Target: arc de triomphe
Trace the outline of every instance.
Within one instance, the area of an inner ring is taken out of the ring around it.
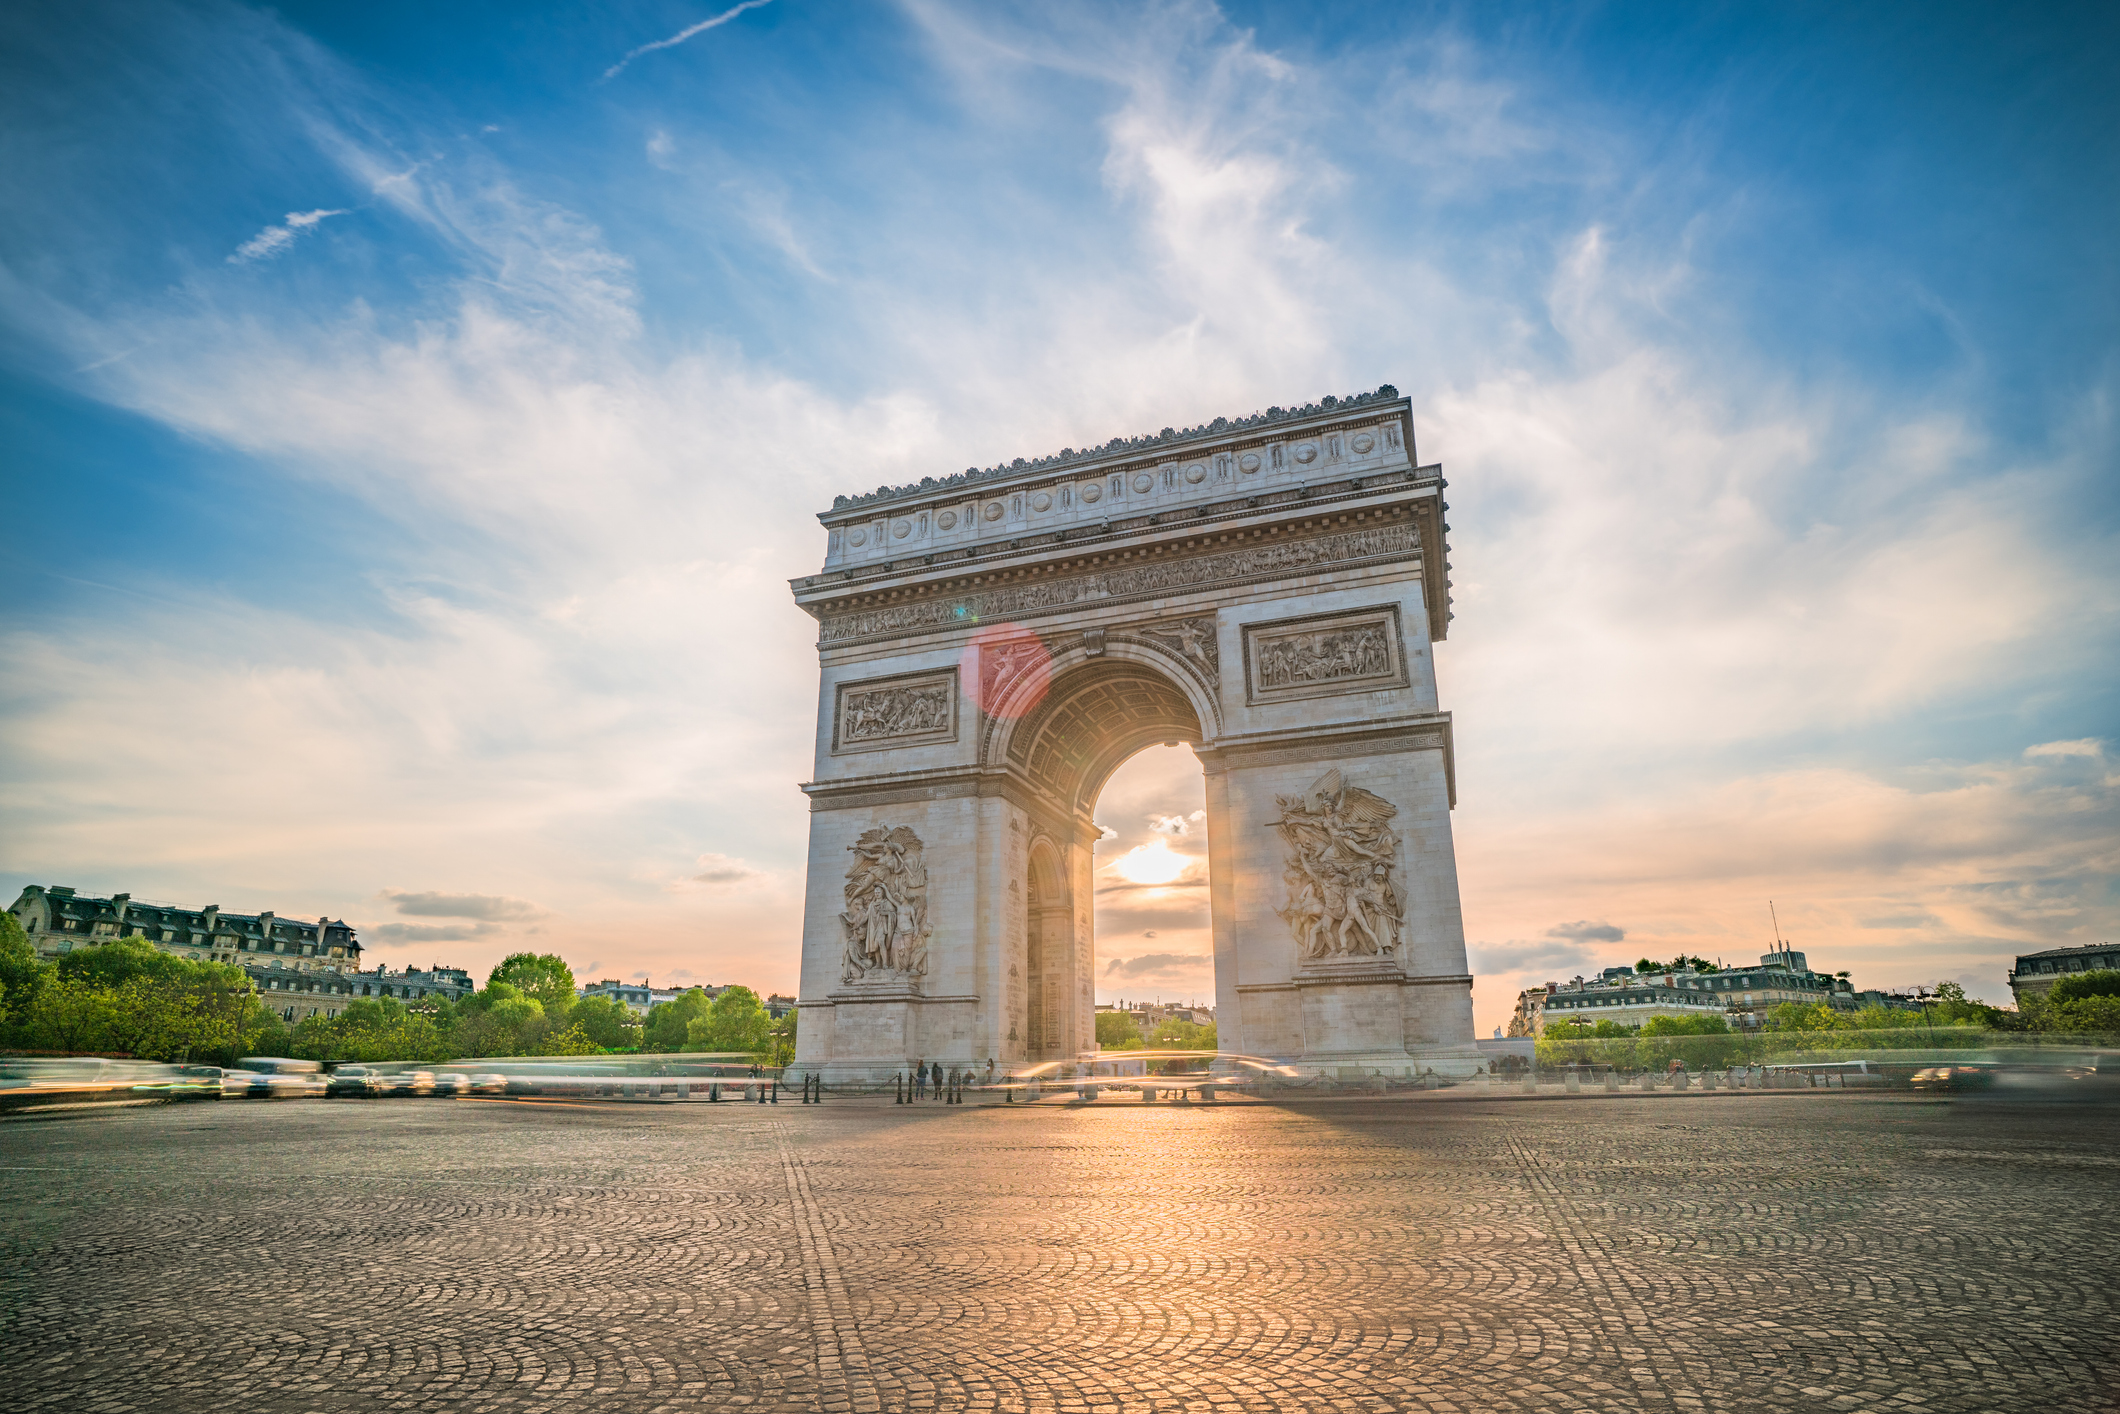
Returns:
[[[1409,404],[1388,386],[1374,392],[836,499],[823,571],[791,582],[797,602],[820,621],[821,680],[802,962],[798,1066],[832,1078],[887,1077],[919,1058],[1006,1068],[1093,1051],[1092,810],[1105,780],[1132,753],[1158,743],[1190,742],[1204,767],[1218,1032],[1222,1050],[1289,1060],[1307,1069],[1470,1070],[1478,1065],[1449,813],[1454,799],[1450,716],[1439,710],[1431,648],[1450,620],[1441,467],[1418,465]]]

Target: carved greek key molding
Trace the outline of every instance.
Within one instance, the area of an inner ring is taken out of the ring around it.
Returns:
[[[832,751],[836,754],[892,748],[956,740],[958,695],[955,669],[950,670],[840,684],[837,693]]]
[[[893,607],[826,615],[821,622],[820,644],[836,644],[998,619],[1018,619],[1038,614],[1295,575],[1418,556],[1419,534],[1411,523],[1399,522],[1360,529],[1178,557],[1159,563],[1112,569],[931,599]]]
[[[1408,680],[1397,604],[1375,609],[1246,625],[1243,632],[1247,695],[1252,704],[1406,687]]]

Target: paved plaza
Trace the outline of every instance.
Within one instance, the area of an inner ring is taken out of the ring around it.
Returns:
[[[896,1107],[886,1102],[565,1106],[488,1101],[222,1102],[0,1124],[5,1247],[0,1263],[0,1403],[18,1410],[1247,1410],[2111,1410],[2120,1407],[2113,1303],[2120,1134],[2110,1111],[1833,1092],[1510,1099],[1446,1095],[1296,1105]]]

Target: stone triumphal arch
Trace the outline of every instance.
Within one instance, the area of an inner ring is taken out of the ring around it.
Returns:
[[[833,1078],[889,1075],[922,1058],[983,1068],[1071,1058],[1093,1049],[1092,810],[1105,779],[1132,754],[1155,743],[1191,743],[1206,772],[1211,914],[1220,1046],[1290,1060],[1310,1069],[1468,1070],[1477,1064],[1449,811],[1453,802],[1451,720],[1438,707],[1432,652],[1450,620],[1441,468],[1417,464],[1409,403],[1385,389],[842,498],[821,516],[830,537],[823,571],[791,582],[797,601],[820,622],[821,682],[803,949],[798,1064]]]

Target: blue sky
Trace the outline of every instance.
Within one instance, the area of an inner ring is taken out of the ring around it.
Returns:
[[[1995,998],[2013,951],[2111,937],[2120,907],[2115,449],[2117,24],[2105,6],[1082,6],[762,4],[645,53],[729,8],[671,2],[565,10],[491,4],[18,6],[0,18],[0,421],[7,495],[4,879],[353,919],[383,959],[482,965],[519,945],[559,946],[582,972],[793,985],[815,657],[784,583],[822,557],[813,513],[838,493],[1391,381],[1414,398],[1421,455],[1450,474],[1459,618],[1437,661],[1459,729],[1459,842],[1482,1025],[1500,1020],[1517,985],[1654,952],[1757,953],[1769,896],[1812,957],[1880,986],[1961,977]],[[1109,901],[1100,945],[1112,994],[1207,992],[1198,874]],[[1106,795],[1112,849],[1201,850],[1191,764],[1151,753]]]

